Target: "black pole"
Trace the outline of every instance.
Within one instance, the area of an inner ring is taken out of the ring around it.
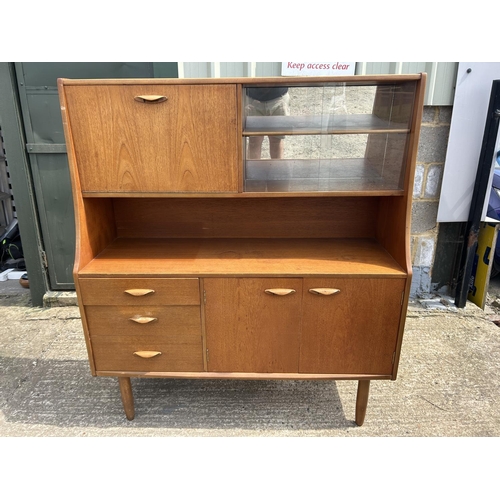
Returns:
[[[500,114],[500,80],[493,80],[490,102],[488,109],[483,139],[469,215],[464,234],[464,246],[462,253],[455,299],[455,305],[461,309],[465,306],[469,290],[474,260],[478,243],[478,236],[484,202],[488,193],[491,167],[495,153],[495,148],[498,134]]]

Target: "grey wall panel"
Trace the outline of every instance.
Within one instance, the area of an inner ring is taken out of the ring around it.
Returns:
[[[63,77],[66,78],[75,78],[79,79],[86,78],[150,78],[154,76],[153,63],[149,62],[127,63],[129,62],[26,62],[22,64],[25,85],[33,87],[57,86],[57,78]]]
[[[178,72],[180,76],[186,78],[204,78],[211,77],[211,62],[185,62],[180,64],[182,65],[182,69]]]
[[[256,67],[256,72],[255,77],[264,77],[281,76],[281,62],[257,62]]]
[[[431,101],[434,105],[451,105],[453,104],[456,87],[456,81],[458,69],[458,63],[439,63],[437,66],[436,82],[434,86],[434,92]]]
[[[36,163],[36,182],[39,186],[39,191],[43,193],[43,199],[38,201],[39,211],[44,238],[49,244],[45,244],[48,260],[50,264],[48,268],[50,280],[53,289],[67,289],[73,287],[72,270],[74,262],[75,248],[75,240],[74,213],[71,186],[67,163],[67,158],[65,154],[36,154],[32,161]]]
[[[404,74],[408,74],[426,72],[427,70],[427,63],[425,62],[403,62],[401,68],[401,73]]]
[[[31,126],[32,137],[27,139],[30,142],[41,144],[64,144],[65,142],[60,107],[58,94],[54,91],[53,93],[27,93],[27,102],[29,109],[29,118]]]
[[[368,62],[362,63],[358,62],[356,65],[356,74],[391,74],[391,63],[387,62]]]
[[[153,72],[155,78],[178,78],[178,62],[154,62],[153,65]]]
[[[179,75],[188,78],[226,77],[272,77],[281,75],[281,62],[184,62],[180,64]]]
[[[25,140],[21,116],[21,112],[16,92],[16,79],[14,67],[11,63],[0,62],[0,112],[4,142],[12,186],[15,199],[17,216],[22,239],[24,255],[29,276],[31,298],[34,306],[43,306],[43,297],[49,285],[43,268],[40,250],[41,246],[41,236],[39,230],[34,198],[34,190],[30,181],[30,168],[25,146]]]
[[[356,66],[356,74],[397,74],[426,72],[428,76],[424,105],[429,105],[438,106],[453,105],[455,89],[455,83],[458,66],[458,62],[358,62]]]
[[[220,77],[240,77],[251,76],[249,73],[249,69],[250,65],[245,62],[221,62],[220,65]]]

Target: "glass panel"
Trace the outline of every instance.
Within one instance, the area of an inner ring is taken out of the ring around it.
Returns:
[[[267,137],[264,141],[263,148],[266,153],[266,159],[246,161],[245,178],[245,191],[255,192],[332,191],[389,190],[402,190],[403,173],[402,167],[405,156],[407,134],[356,134],[332,136],[286,136],[283,140],[283,158],[271,159],[268,154]],[[254,138],[250,137],[245,139],[247,143]]]
[[[415,82],[394,85],[358,85],[338,84],[304,87],[254,87],[245,89],[244,104],[245,168],[245,191],[294,191],[401,190],[404,174],[406,144],[413,110]]]

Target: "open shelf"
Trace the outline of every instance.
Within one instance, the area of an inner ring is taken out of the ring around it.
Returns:
[[[280,239],[258,238],[152,238],[148,239],[128,238],[118,238],[78,273],[80,277],[106,277],[126,275],[136,277],[166,277],[189,276],[207,277],[224,276],[253,277],[276,276],[287,277],[302,276],[349,276],[401,278],[407,275],[385,249],[375,239],[341,238]]]

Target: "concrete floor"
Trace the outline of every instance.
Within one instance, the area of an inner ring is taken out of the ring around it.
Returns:
[[[365,423],[361,428],[354,424],[356,381],[216,381],[133,379],[137,418],[130,422],[124,417],[116,379],[90,377],[78,307],[31,308],[28,290],[0,283],[0,434],[2,447],[0,465],[8,498],[32,498],[46,491],[54,499],[68,499],[68,491],[89,475],[103,498],[136,498],[158,494],[158,478],[165,478],[173,498],[195,498],[200,496],[222,500],[266,498],[330,498],[333,491],[345,491],[349,498],[385,498],[392,482],[411,498],[493,498],[497,492],[496,438],[500,433],[499,398],[500,328],[500,279],[492,281],[485,312],[470,303],[461,311],[439,297],[410,304],[397,381],[372,381]],[[448,439],[330,440],[334,437],[428,437],[487,437],[491,439]],[[50,445],[33,437],[139,437],[156,439],[128,440],[50,440]],[[72,301],[55,293],[49,303],[66,304]],[[255,438],[205,440],[209,437]],[[289,439],[295,437],[317,437],[321,439]],[[178,440],[174,437],[194,437],[199,439]],[[271,440],[255,437],[287,437]],[[7,438],[28,437],[24,440]]]
[[[30,308],[29,295],[19,289],[17,293],[0,293],[0,436],[361,436],[500,436],[500,328],[493,322],[500,308],[492,304],[496,298],[492,294],[485,312],[470,303],[462,311],[443,303],[438,310],[428,303],[411,303],[408,313],[398,377],[397,381],[372,381],[365,425],[358,427],[354,422],[357,383],[353,381],[231,381],[197,380],[132,379],[136,412],[135,420],[128,422],[123,414],[117,381],[112,378],[95,378],[90,375],[78,307]]]

